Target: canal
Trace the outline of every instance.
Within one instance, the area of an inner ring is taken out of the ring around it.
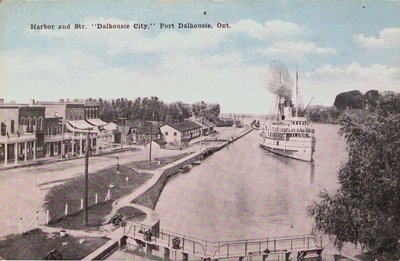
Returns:
[[[339,125],[315,124],[316,130],[317,145],[313,163],[305,162],[274,155],[259,148],[258,143],[258,132],[254,131],[241,139],[204,160],[201,165],[194,168],[189,172],[171,177],[164,188],[157,203],[156,210],[161,216],[161,228],[213,241],[263,237],[281,236],[310,233],[312,229],[313,221],[306,215],[306,209],[317,197],[320,191],[324,189],[332,191],[338,187],[338,170],[346,159],[345,143],[338,133]]]

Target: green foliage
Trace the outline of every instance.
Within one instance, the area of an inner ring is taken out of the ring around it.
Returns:
[[[134,100],[129,100],[125,98],[119,98],[111,101],[99,99],[100,105],[100,109],[99,113],[101,119],[108,122],[115,121],[119,118],[135,119],[152,120],[154,111],[154,116],[155,120],[161,121],[165,120],[167,109],[168,111],[168,106],[156,97],[149,97],[141,98],[139,97]]]
[[[139,97],[134,100],[129,100],[125,98],[119,98],[111,101],[107,100],[99,99],[100,107],[99,115],[101,119],[107,122],[117,121],[120,118],[125,118],[131,120],[136,119],[149,120],[153,120],[153,112],[154,114],[154,120],[158,121],[179,122],[191,117],[194,115],[198,116],[200,109],[199,102],[192,105],[180,101],[167,104],[155,97],[149,97],[141,98]],[[202,102],[202,108],[201,115],[210,120],[218,118],[220,112],[220,108],[219,104],[209,104]]]
[[[359,244],[371,251],[381,253],[386,252],[390,253],[395,257],[397,242],[400,238],[400,121],[400,95],[387,95],[379,98],[375,112],[361,118],[345,116],[341,123],[341,133],[346,140],[349,157],[348,162],[340,169],[339,176],[340,188],[332,194],[325,191],[320,194],[320,200],[308,208],[308,213],[315,218],[317,228],[327,234],[335,236],[335,243],[340,249],[344,242]]]
[[[372,111],[375,110],[378,101],[380,97],[381,96],[377,90],[370,90],[368,91],[363,95],[360,91],[356,90],[352,90],[354,91],[345,92],[338,94],[335,99],[334,105],[337,109],[341,111],[347,109],[362,109],[367,108]]]
[[[211,103],[209,104],[202,102],[199,102],[192,104],[192,108],[193,112],[196,117],[204,117],[208,120],[215,122],[215,121],[218,117],[220,113],[220,105],[215,103]]]
[[[337,123],[338,119],[339,119],[340,113],[334,106],[329,107],[321,106],[311,106],[307,111],[307,117],[308,117],[310,121],[314,122],[333,123]]]
[[[353,90],[355,91],[344,92],[337,95],[334,102],[334,106],[339,110],[352,109],[358,109],[363,108],[363,96],[361,92],[357,90]]]
[[[373,111],[377,107],[377,103],[380,96],[379,92],[376,90],[368,90],[364,95],[365,104],[368,108],[369,110]]]
[[[180,122],[184,120],[185,119],[190,118],[193,114],[191,105],[178,101],[180,102],[174,102],[168,105],[167,117],[166,121],[169,122]]]

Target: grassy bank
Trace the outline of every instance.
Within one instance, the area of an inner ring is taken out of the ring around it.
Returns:
[[[117,174],[115,167],[102,170],[89,174],[89,193],[90,215],[90,224],[97,225],[103,223],[107,215],[111,213],[111,202],[103,202],[112,183],[113,187],[109,190],[111,190],[112,199],[117,199],[133,191],[151,178],[150,174],[136,172],[129,167],[121,166],[120,170],[120,174]],[[84,176],[82,175],[50,189],[49,193],[46,195],[44,207],[50,211],[50,221],[54,226],[56,222],[59,226],[64,225],[69,228],[78,229],[83,229],[82,222],[82,211],[80,210],[81,200],[84,196]],[[66,203],[68,204],[68,209],[69,217],[63,217]],[[94,205],[96,192],[98,195],[98,204]],[[129,178],[128,182],[125,178]],[[76,215],[70,215],[74,213]]]
[[[47,253],[53,249],[55,249],[62,254],[62,259],[79,260],[83,258],[108,241],[106,238],[90,237],[71,237],[73,236],[60,237],[56,234],[51,233],[49,234],[37,229],[29,232],[23,235],[10,235],[0,240],[0,255],[3,259],[12,260],[32,260],[45,259]],[[86,240],[82,243],[78,243],[81,239]]]
[[[61,219],[55,220],[48,225],[52,227],[70,229],[75,230],[79,230],[83,229],[88,231],[93,230],[97,230],[100,226],[104,224],[106,215],[107,216],[112,212],[112,201],[106,201],[89,207],[88,218],[89,226],[85,227],[81,225],[83,225],[84,216],[83,211],[79,211],[73,214],[68,216]],[[121,208],[116,212],[123,214],[127,218],[136,222],[141,222],[146,218],[146,214],[140,210],[135,208]]]
[[[160,168],[171,163],[181,159],[193,153],[194,152],[185,152],[185,153],[177,155],[170,156],[157,158],[154,159],[151,164],[148,160],[134,162],[130,165],[136,168],[146,170],[154,170],[158,168]]]

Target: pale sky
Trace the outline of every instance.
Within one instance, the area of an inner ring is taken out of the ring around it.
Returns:
[[[370,89],[400,91],[400,1],[345,0],[341,1],[101,1],[6,1],[0,3],[0,98],[25,102],[32,98],[39,100],[57,100],[61,98],[130,98],[156,96],[166,102],[181,101],[191,103],[201,100],[220,103],[223,112],[266,113],[274,97],[265,89],[265,76],[271,60],[279,60],[286,64],[293,79],[297,65],[299,73],[299,86],[305,105],[314,96],[313,104],[332,105],[338,93],[355,89],[365,92]],[[98,23],[128,24],[141,23],[156,23],[150,30],[96,30],[89,25]],[[82,23],[90,28],[82,30],[30,30],[31,24],[69,24]],[[210,23],[215,29],[159,29],[159,23]],[[230,23],[231,29],[216,29],[217,22]]]

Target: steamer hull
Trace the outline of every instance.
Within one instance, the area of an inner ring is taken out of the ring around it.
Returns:
[[[272,153],[283,156],[304,161],[313,161],[313,154],[315,150],[315,139],[311,138],[304,141],[300,140],[287,142],[281,140],[277,140],[268,138],[264,138],[262,137],[259,143],[260,147]]]

